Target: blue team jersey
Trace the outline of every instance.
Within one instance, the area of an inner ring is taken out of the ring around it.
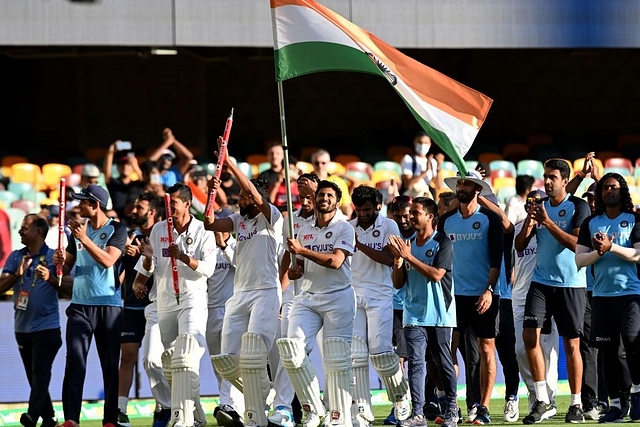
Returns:
[[[557,241],[553,235],[544,227],[536,225],[535,230],[537,236],[538,248],[536,263],[532,280],[548,286],[559,287],[586,288],[586,268],[578,269],[575,262],[575,253]],[[569,234],[573,234],[574,229],[579,229],[584,221],[590,214],[589,205],[583,200],[572,195],[568,195],[558,206],[552,206],[548,198],[543,199],[543,204],[548,216],[560,229]]]
[[[512,287],[510,282],[507,278],[505,262],[503,258],[499,275],[498,284],[499,293],[501,299],[511,299]]]
[[[452,246],[450,240],[441,233],[436,231],[424,245],[418,246],[415,239],[411,240],[411,254],[422,262],[436,268],[441,268],[447,270],[440,282],[432,282],[406,262],[407,282],[403,288],[406,288],[403,316],[403,325],[447,327],[456,327],[456,309],[453,294],[453,283],[451,270],[452,266]]]
[[[639,265],[633,262],[626,261],[611,252],[606,252],[593,266],[594,277],[593,296],[605,297],[640,294]],[[624,212],[611,220],[605,214],[591,216],[581,225],[578,244],[593,249],[591,239],[598,231],[614,236],[614,243],[623,247],[630,248],[640,241],[640,214]]]
[[[397,289],[394,286],[393,299],[393,306],[394,310],[403,310],[403,307],[406,294],[406,288],[404,287]],[[415,230],[412,235],[407,238],[407,239],[411,240],[411,239],[415,238],[416,234]]]
[[[122,306],[120,283],[118,277],[121,257],[115,264],[108,268],[101,266],[88,252],[81,243],[72,237],[67,248],[68,252],[75,256],[75,275],[73,283],[72,303],[85,305],[106,306]],[[95,231],[88,221],[85,234],[104,251],[109,245],[123,251],[127,240],[127,230],[125,226],[117,221],[109,220],[105,225]]]
[[[468,218],[464,219],[458,210],[447,212],[438,223],[438,230],[445,234],[453,244],[453,278],[456,289],[456,295],[471,296],[479,296],[487,289],[490,268],[501,269],[503,257],[504,240],[501,220],[496,214],[478,205],[477,210]],[[500,292],[497,285],[494,293]]]

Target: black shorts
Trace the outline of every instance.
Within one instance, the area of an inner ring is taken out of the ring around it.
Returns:
[[[499,295],[492,294],[492,302],[488,310],[482,314],[478,314],[476,304],[480,296],[455,296],[457,319],[457,327],[453,330],[463,333],[470,324],[477,338],[495,338],[498,332],[498,326],[499,304],[500,299]]]
[[[145,332],[146,322],[144,310],[134,310],[125,308],[122,310],[121,323],[120,343],[136,343],[141,344]]]
[[[586,288],[570,288],[549,286],[532,281],[526,298],[523,324],[523,328],[542,328],[542,334],[549,334],[551,330],[551,318],[555,320],[560,336],[570,339],[579,338],[582,334],[586,304]]]
[[[394,348],[395,353],[401,358],[407,359],[408,355],[406,342],[403,329],[403,310],[399,310],[393,309],[393,327],[392,344]]]
[[[620,335],[632,337],[640,336],[640,295],[623,295],[625,296],[605,297],[592,297],[592,315],[591,344],[596,347],[600,348],[611,345],[619,346]]]

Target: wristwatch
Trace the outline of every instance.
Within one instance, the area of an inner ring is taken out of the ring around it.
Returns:
[[[494,285],[489,284],[486,289],[488,291],[493,294],[495,290],[494,287]]]

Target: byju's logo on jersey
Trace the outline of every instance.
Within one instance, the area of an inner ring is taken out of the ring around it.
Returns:
[[[314,234],[305,234],[307,235],[303,235],[303,240],[312,240],[314,236],[312,235]]]
[[[433,249],[429,249],[426,253],[427,257],[431,257],[435,254],[434,253]]]
[[[566,215],[566,211],[563,209],[564,210],[560,210],[558,214],[560,217],[564,217]]]
[[[332,237],[332,232],[330,231],[325,234],[325,239],[326,237],[328,239]]]
[[[375,237],[376,238],[380,236],[380,231],[378,230],[374,230],[372,234],[374,238]]]
[[[474,222],[472,226],[474,230],[478,230],[479,229],[481,225],[480,222]]]
[[[629,225],[628,221],[624,220],[622,222],[621,220],[620,227],[623,228],[627,228]]]

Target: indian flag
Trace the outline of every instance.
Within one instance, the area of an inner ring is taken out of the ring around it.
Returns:
[[[463,174],[467,172],[464,158],[485,120],[492,102],[490,98],[442,74],[403,54],[396,49],[324,6],[312,0],[270,0],[273,22],[276,80],[281,81],[310,73],[325,71],[351,71],[375,74],[384,77],[404,101],[422,127],[453,161]]]

